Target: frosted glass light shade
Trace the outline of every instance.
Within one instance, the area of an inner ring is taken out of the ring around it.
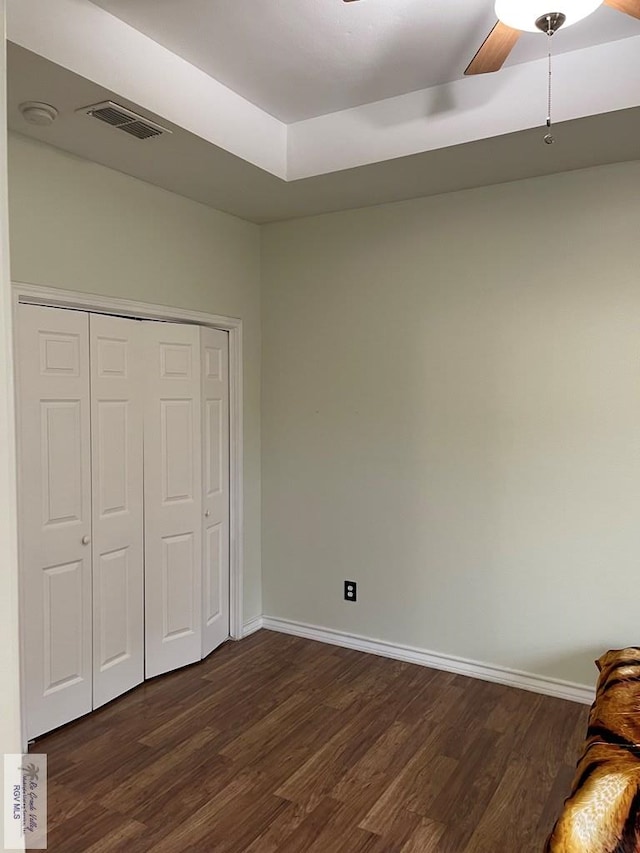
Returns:
[[[500,21],[512,28],[525,31],[538,32],[535,22],[540,17],[551,12],[566,14],[566,20],[563,27],[567,27],[581,20],[591,14],[602,4],[602,0],[541,0],[500,0],[496,0],[495,7],[496,14]]]

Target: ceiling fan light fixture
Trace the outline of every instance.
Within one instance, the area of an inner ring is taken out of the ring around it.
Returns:
[[[535,32],[539,31],[536,22],[539,18],[550,13],[562,12],[566,17],[564,27],[574,24],[590,15],[602,4],[602,0],[496,0],[495,7],[496,14],[500,21],[516,30]]]

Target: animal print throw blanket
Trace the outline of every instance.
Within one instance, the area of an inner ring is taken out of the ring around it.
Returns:
[[[546,847],[546,853],[640,853],[640,647],[607,652],[595,662],[600,671],[595,700],[591,710],[584,753],[578,763],[572,789]]]

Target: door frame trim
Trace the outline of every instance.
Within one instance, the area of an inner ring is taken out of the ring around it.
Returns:
[[[229,332],[229,395],[230,481],[230,637],[238,641],[244,636],[243,615],[243,585],[244,563],[243,544],[244,524],[243,509],[244,501],[243,478],[243,323],[239,318],[168,306],[14,281],[12,287],[14,314],[14,328],[17,329],[16,314],[18,304],[22,303],[110,314],[131,318],[185,323],[216,328]],[[16,394],[19,386],[19,369],[15,364]]]

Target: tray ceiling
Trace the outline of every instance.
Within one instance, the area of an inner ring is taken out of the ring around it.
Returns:
[[[543,35],[523,36],[511,64],[498,73],[462,78],[462,69],[494,20],[490,0],[367,0],[346,4],[339,0],[247,0],[233,4],[225,0],[134,0],[7,0],[9,120],[12,129],[94,161],[257,222],[380,203],[637,158],[640,111],[640,22],[605,8],[556,38],[554,117],[558,127],[556,146],[543,144],[547,72]],[[82,108],[109,99],[173,131],[145,143],[87,117]],[[18,107],[24,100],[52,104],[59,114],[52,126],[43,128],[27,124]],[[527,61],[527,50],[544,56]]]
[[[492,0],[365,0],[349,4],[338,0],[168,0],[92,0],[97,5],[139,30],[280,120],[289,123],[457,80],[496,20]],[[603,6],[587,19],[557,34],[553,48],[559,54],[640,34],[640,22]],[[507,64],[514,65],[546,56],[545,36],[529,32],[522,37]]]

